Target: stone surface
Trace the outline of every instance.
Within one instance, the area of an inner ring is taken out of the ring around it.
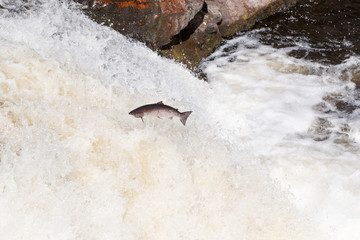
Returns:
[[[85,6],[84,11],[90,15],[95,20],[100,23],[104,23],[110,25],[111,27],[125,35],[146,43],[151,47],[159,47],[170,43],[173,36],[179,34],[202,8],[204,0],[119,0],[75,0]]]
[[[186,64],[189,69],[195,70],[197,66],[203,58],[211,54],[214,50],[222,41],[222,37],[219,30],[218,25],[221,21],[221,15],[215,5],[212,5],[209,11],[209,5],[205,3],[202,10],[200,11],[194,19],[194,22],[190,22],[190,24],[180,33],[179,40],[168,48],[162,48],[160,52],[163,55],[167,57],[173,58],[177,61]]]
[[[143,42],[164,56],[175,59],[187,65],[191,70],[195,70],[197,66],[203,58],[211,54],[214,50],[221,42],[224,37],[228,37],[235,34],[240,31],[248,29],[255,24],[256,21],[263,19],[270,15],[287,8],[295,4],[297,0],[73,0],[83,4],[85,12],[98,22],[107,24],[123,34],[135,39]]]
[[[232,35],[237,32],[243,30],[248,29],[255,24],[255,22],[265,18],[270,15],[280,11],[289,7],[295,4],[297,0],[230,0],[232,1],[224,0],[207,0],[210,1],[214,1],[219,8],[219,10],[222,15],[222,21],[219,27],[222,36],[228,36]]]

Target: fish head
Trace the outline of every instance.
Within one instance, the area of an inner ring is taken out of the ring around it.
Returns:
[[[143,112],[132,110],[134,111],[129,112],[129,114],[137,118],[141,118],[145,115],[144,114]]]

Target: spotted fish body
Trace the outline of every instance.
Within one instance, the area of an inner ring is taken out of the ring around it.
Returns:
[[[184,126],[186,123],[187,119],[192,112],[193,111],[181,112],[183,113],[180,112],[176,109],[170,106],[166,105],[161,102],[157,102],[159,103],[144,105],[135,109],[128,113],[132,115],[137,118],[141,118],[143,121],[143,117],[156,118],[167,118],[171,119],[174,117],[178,117],[183,124]]]

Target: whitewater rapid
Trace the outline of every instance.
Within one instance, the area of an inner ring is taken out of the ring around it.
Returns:
[[[40,1],[0,1],[0,55],[0,239],[240,239],[357,239],[360,235],[360,201],[359,142],[360,123],[358,109],[346,118],[325,114],[321,106],[333,107],[323,99],[330,94],[346,95],[348,101],[354,101],[355,85],[337,73],[355,66],[360,60],[355,57],[333,68],[287,56],[286,50],[279,50],[260,44],[257,40],[244,36],[231,40],[205,62],[203,68],[209,77],[209,82],[201,81],[179,64],[160,57],[141,44],[132,41],[107,27],[95,23],[82,14],[77,5],[54,0]],[[178,120],[158,119],[145,119],[145,123],[129,115],[129,111],[141,105],[161,101],[183,111],[193,110],[185,127]],[[223,54],[229,46],[237,51]]]

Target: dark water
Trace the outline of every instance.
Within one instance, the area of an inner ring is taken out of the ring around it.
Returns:
[[[272,16],[256,24],[255,29],[261,30],[257,32],[253,32],[264,44],[268,44],[278,48],[301,46],[301,47],[288,53],[292,56],[329,64],[339,64],[351,56],[360,56],[360,0],[316,0],[308,1],[301,1],[294,7],[284,12]]]
[[[345,62],[352,57],[359,59],[360,55],[360,0],[305,0],[299,2],[292,8],[284,12],[279,13],[257,23],[254,28],[249,34],[258,39],[264,44],[279,48],[294,47],[288,53],[288,55],[324,64],[329,66],[338,65]],[[328,68],[327,71],[338,71],[338,73],[344,81],[350,80],[356,84],[358,90],[352,91],[347,91],[346,96],[337,92],[324,97],[324,102],[318,105],[321,106],[325,103],[330,104],[338,116],[343,117],[352,113],[359,108],[360,92],[360,68],[359,61],[355,61],[353,64],[349,64],[344,68]],[[333,112],[325,108],[320,107],[319,110],[329,113]]]
[[[270,45],[276,48],[283,48],[290,47],[289,55],[297,58],[301,58],[315,62],[324,64],[324,66],[328,66],[325,71],[333,71],[335,75],[339,76],[345,83],[350,80],[356,84],[357,89],[350,89],[343,91],[335,91],[323,97],[323,101],[314,107],[315,111],[322,112],[334,119],[349,119],[358,118],[357,109],[360,109],[360,67],[358,59],[360,58],[360,0],[308,0],[301,1],[294,7],[284,12],[272,16],[256,24],[254,28],[256,30],[249,33],[260,40],[263,44]],[[326,133],[327,129],[326,124],[319,124],[320,128],[319,132]],[[346,133],[347,124],[344,124],[340,132]],[[352,57],[358,60],[347,61]],[[340,65],[345,63],[346,67]]]

